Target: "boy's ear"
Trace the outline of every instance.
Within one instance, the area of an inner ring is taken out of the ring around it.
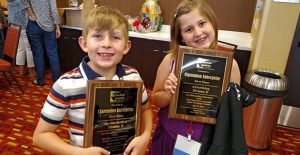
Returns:
[[[87,43],[84,37],[82,36],[81,35],[78,39],[79,44],[82,50],[87,53],[88,51],[87,47]]]
[[[123,54],[124,55],[128,53],[131,47],[131,42],[132,41],[128,40],[125,45],[125,48]]]

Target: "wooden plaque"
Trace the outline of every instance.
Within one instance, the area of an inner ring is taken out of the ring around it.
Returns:
[[[112,153],[110,154],[122,154],[132,139],[140,134],[139,123],[140,125],[140,108],[142,100],[142,93],[143,83],[142,81],[106,80],[90,80],[87,84],[87,101],[85,117],[84,147],[98,146],[106,149]]]
[[[227,87],[229,82],[234,52],[229,52],[219,51],[207,49],[196,49],[184,46],[180,46],[179,51],[177,57],[175,71],[175,75],[178,79],[178,85],[169,107],[169,118],[174,118],[181,119],[189,121],[206,123],[211,124],[216,124],[216,116],[218,107],[223,93]]]

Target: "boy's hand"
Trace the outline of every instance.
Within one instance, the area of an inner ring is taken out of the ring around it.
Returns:
[[[147,150],[148,144],[148,143],[150,139],[145,136],[141,135],[142,136],[135,137],[129,144],[126,149],[124,153],[124,155],[145,155]]]
[[[168,77],[165,81],[164,85],[164,89],[170,97],[172,95],[175,93],[175,90],[177,86],[177,80],[176,76],[172,73],[170,73]]]
[[[79,151],[77,150],[72,153],[72,154],[77,155],[110,155],[110,152],[100,147],[91,147],[87,148],[84,148]]]

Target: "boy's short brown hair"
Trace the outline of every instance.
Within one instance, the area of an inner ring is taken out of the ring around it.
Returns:
[[[128,39],[128,22],[124,15],[118,10],[112,7],[108,6],[100,6],[93,8],[89,13],[88,12],[86,17],[84,17],[83,31],[82,33],[83,37],[87,37],[89,30],[94,29],[95,29],[98,31],[104,30],[108,30],[111,31],[120,26],[124,26],[124,34],[126,39]]]

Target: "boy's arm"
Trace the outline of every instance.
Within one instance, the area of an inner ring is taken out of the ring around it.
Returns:
[[[145,155],[151,137],[152,127],[153,122],[152,119],[153,118],[152,114],[152,110],[149,104],[149,102],[146,103],[146,104],[142,106],[141,123],[141,128],[142,134],[132,140],[124,152],[124,155],[129,155],[127,154],[134,155]]]
[[[82,155],[87,154],[85,155],[100,154],[106,155],[110,154],[104,149],[97,147],[84,148],[73,146],[65,142],[56,134],[56,130],[58,126],[59,125],[54,125],[47,122],[40,118],[40,119],[34,133],[33,138],[33,143],[39,147],[53,154],[70,154],[74,155],[79,154],[77,155]]]
[[[153,122],[153,115],[152,110],[148,101],[146,104],[142,106],[142,110],[140,111],[142,111],[141,122],[141,127],[142,135],[144,135],[148,138],[150,139],[152,130]]]
[[[41,148],[54,154],[72,154],[72,151],[70,150],[76,150],[76,148],[75,147],[70,145],[65,142],[55,133],[58,126],[59,125],[54,125],[47,122],[40,118],[37,126],[34,132],[33,139],[33,143]]]

